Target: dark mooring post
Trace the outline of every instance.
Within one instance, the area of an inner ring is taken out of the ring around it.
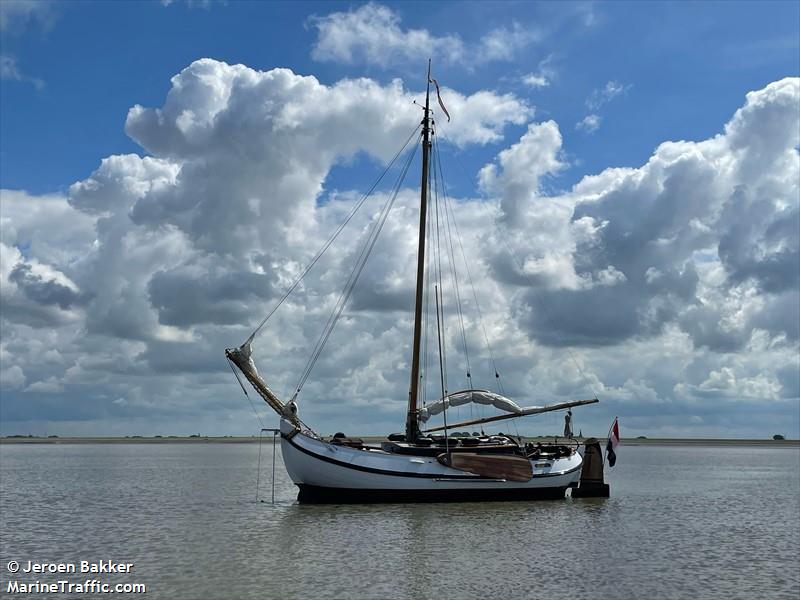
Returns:
[[[572,489],[572,498],[591,497],[610,497],[610,489],[608,484],[604,482],[604,460],[600,443],[596,438],[589,438],[584,442],[585,450],[580,482],[578,487]]]

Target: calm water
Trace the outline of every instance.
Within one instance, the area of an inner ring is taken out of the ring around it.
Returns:
[[[613,498],[530,503],[345,506],[301,506],[294,504],[295,490],[278,460],[276,505],[269,505],[271,446],[263,446],[262,504],[254,501],[258,446],[254,444],[123,445],[3,445],[0,449],[0,582],[5,596],[8,560],[72,562],[103,559],[136,563],[133,575],[93,575],[107,583],[136,582],[148,585],[144,598],[418,599],[471,598],[799,598],[800,590],[800,449],[621,446],[617,468],[607,473]],[[53,582],[65,575],[44,574],[17,578]],[[65,576],[82,582],[86,575]]]

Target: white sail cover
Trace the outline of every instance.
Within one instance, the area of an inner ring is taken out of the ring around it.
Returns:
[[[465,390],[450,394],[443,399],[428,405],[420,409],[418,415],[418,420],[423,423],[427,422],[431,417],[437,415],[447,408],[472,403],[490,405],[509,413],[521,413],[524,409],[511,400],[505,397],[486,390]]]
[[[252,356],[252,350],[251,346],[252,338],[250,338],[240,347],[230,348],[226,349],[226,356],[241,372],[266,402],[272,408],[280,415],[297,423],[297,405],[292,401],[285,405],[271,390],[259,374]]]
[[[239,368],[244,372],[250,371],[250,375],[254,376],[256,379],[260,379],[255,363],[252,357],[252,351],[251,342],[252,338],[249,338],[241,347],[228,349],[230,357]]]

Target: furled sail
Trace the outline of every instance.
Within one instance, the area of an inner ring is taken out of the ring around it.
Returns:
[[[418,417],[420,422],[425,423],[432,417],[452,407],[473,403],[493,406],[508,413],[521,413],[524,409],[513,401],[505,397],[487,390],[465,390],[449,394],[443,399],[428,405],[422,408],[418,411]]]
[[[237,348],[228,348],[225,352],[228,359],[242,372],[253,387],[266,402],[274,410],[280,415],[297,424],[297,409],[294,402],[284,404],[272,391],[258,373],[255,363],[252,357],[251,337],[243,345]]]
[[[599,399],[593,398],[592,399],[578,400],[563,402],[542,406],[532,406],[519,408],[519,412],[511,412],[507,414],[487,417],[451,424],[449,428],[455,428],[498,421],[507,419],[520,417],[566,409],[589,404],[597,403]],[[446,429],[443,425],[426,429],[426,433],[429,433]]]

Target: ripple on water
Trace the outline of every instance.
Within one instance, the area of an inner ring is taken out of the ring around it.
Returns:
[[[276,476],[276,504],[254,502],[258,446],[251,444],[221,445],[4,445],[0,451],[0,565],[10,560],[72,561],[105,558],[135,562],[135,576],[119,576],[121,580],[147,583],[147,598],[392,598],[405,599],[495,596],[522,598],[777,598],[800,597],[800,452],[796,449],[623,447],[617,468],[609,474],[612,498],[530,503],[469,503],[430,505],[299,506],[294,501],[296,490],[281,467]],[[270,447],[264,447],[261,499],[269,500]]]

